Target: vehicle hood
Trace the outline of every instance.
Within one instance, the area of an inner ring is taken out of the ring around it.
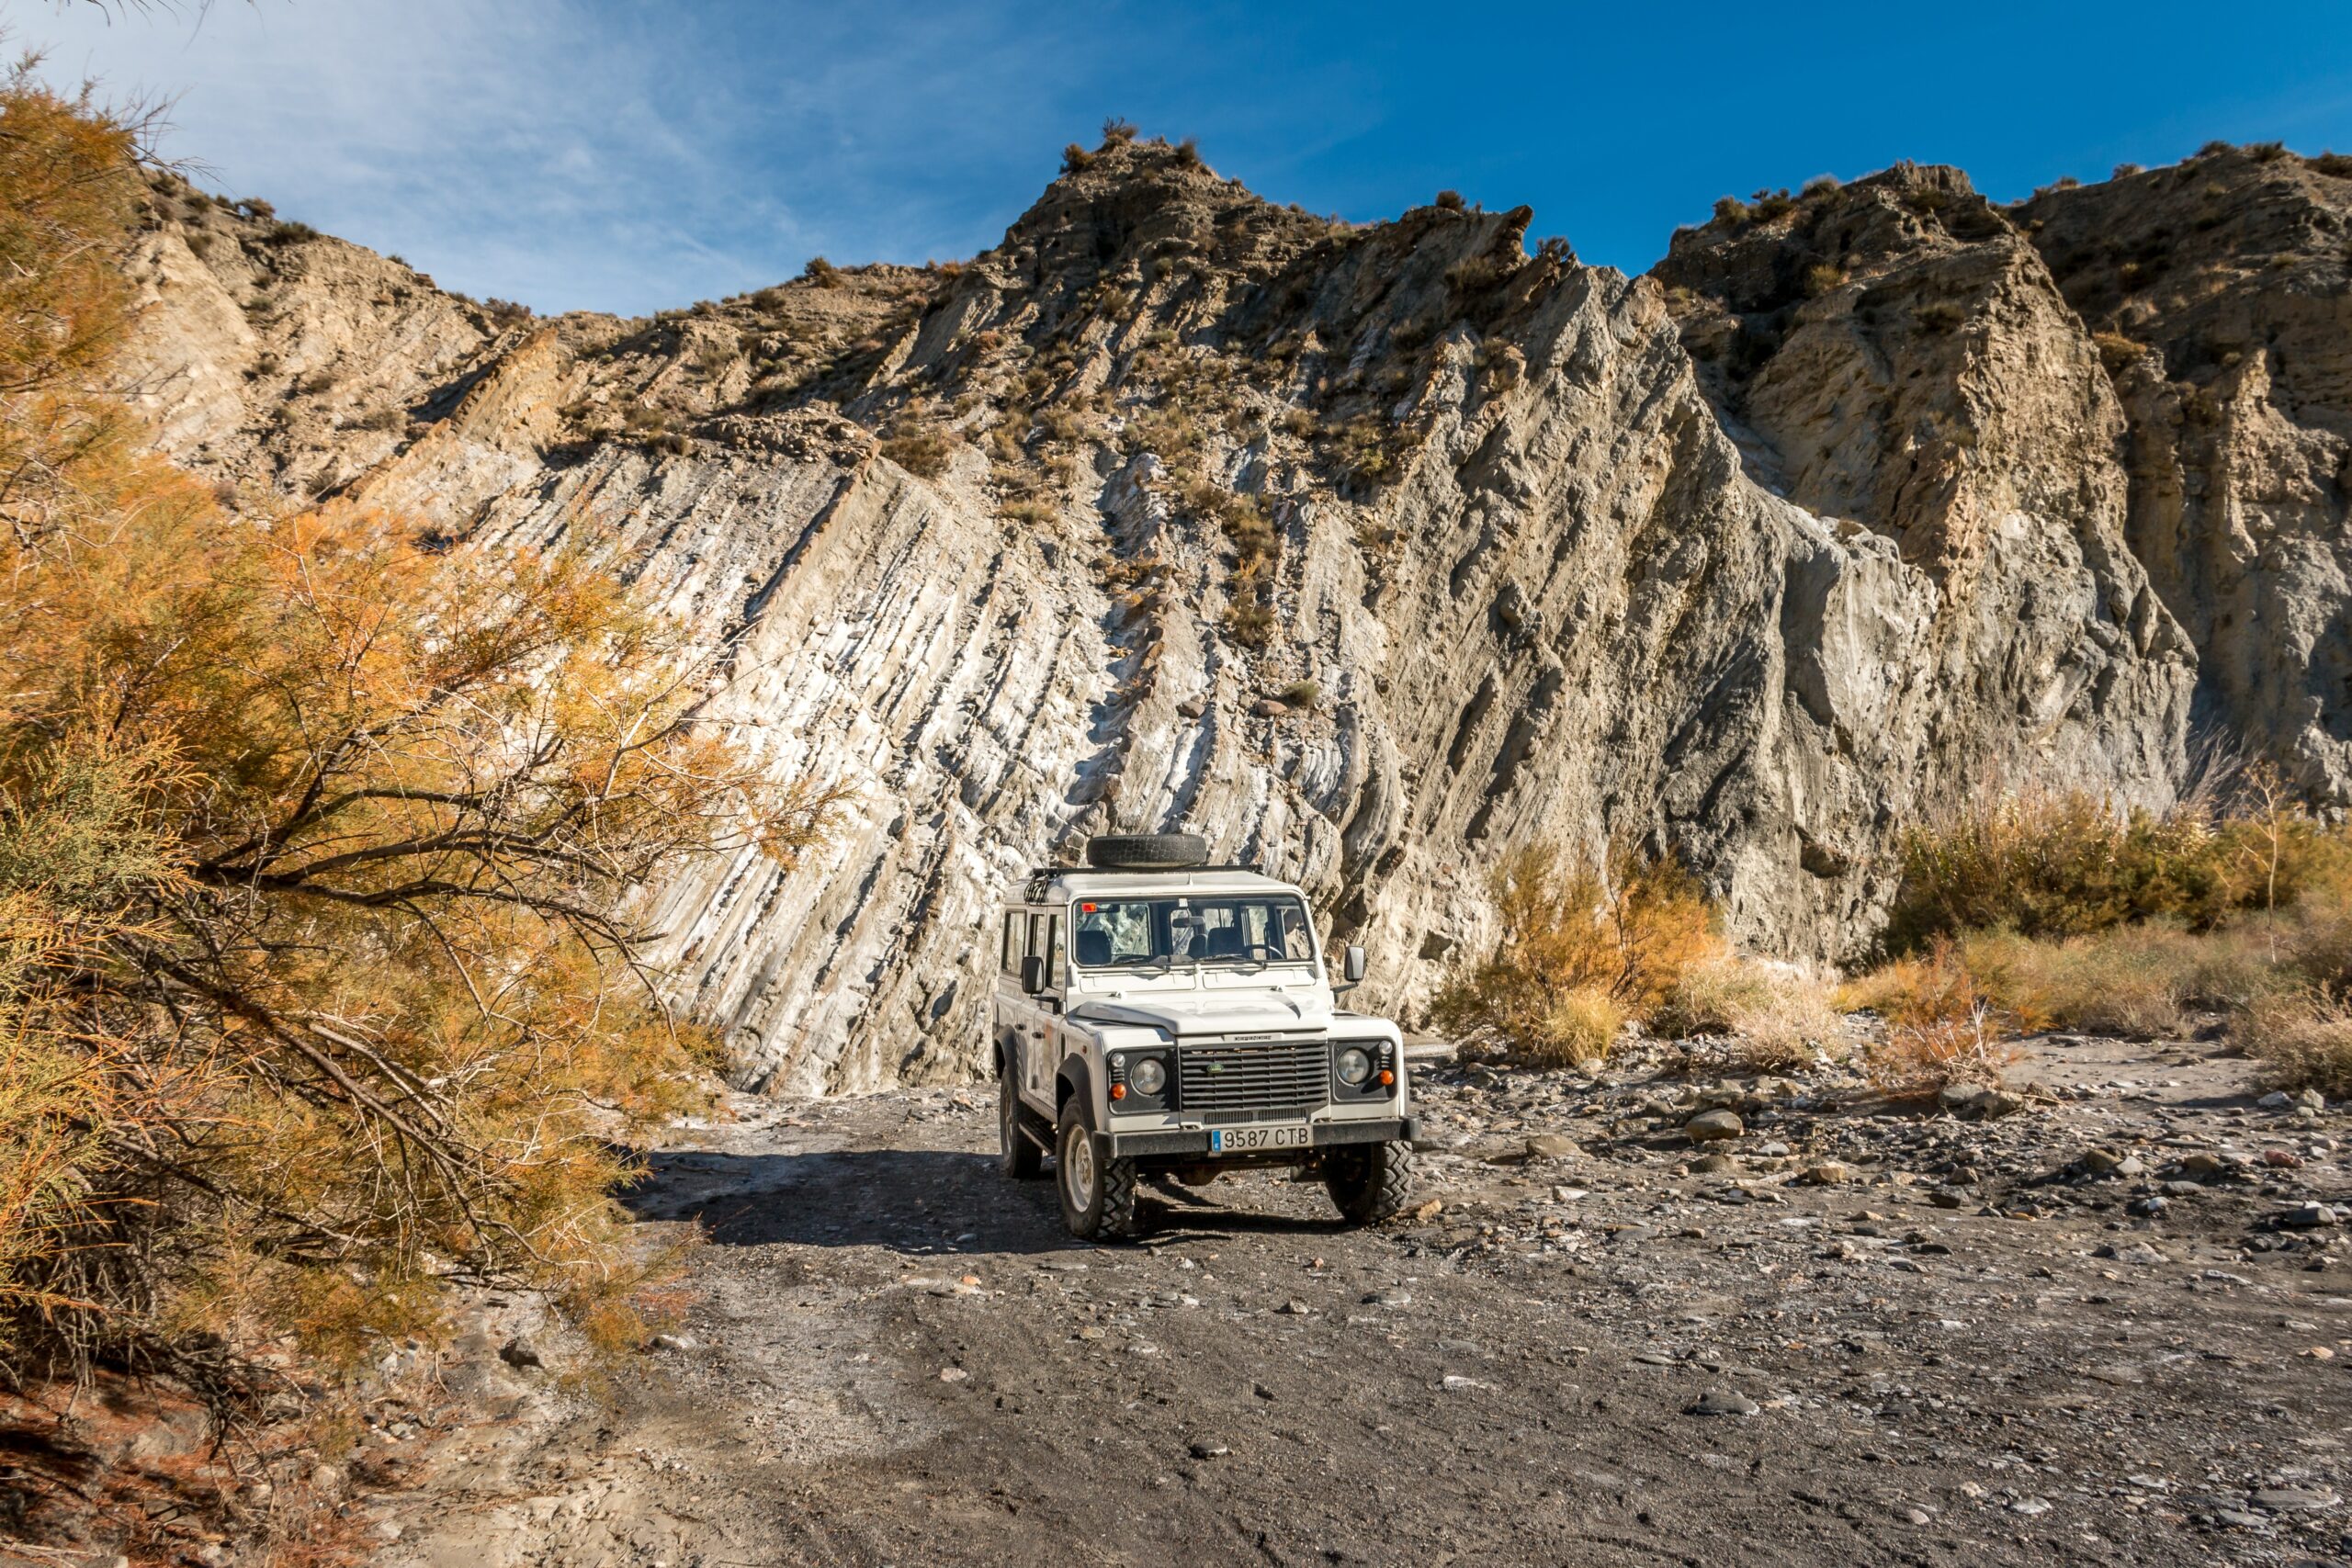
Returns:
[[[1071,1010],[1071,1017],[1083,1021],[1158,1028],[1180,1036],[1218,1035],[1328,1028],[1331,1015],[1328,1002],[1314,996],[1188,994],[1128,998],[1116,1001],[1089,1001]]]

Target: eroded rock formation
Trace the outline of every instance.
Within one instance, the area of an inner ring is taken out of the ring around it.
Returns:
[[[2323,581],[2340,502],[2343,381],[2314,349],[2308,383],[2268,377],[2250,397],[2295,427],[2296,485],[2332,491],[2297,514],[2306,640],[2247,631],[2212,560],[2213,499],[2262,495],[2251,434],[2224,458],[2158,428],[2080,317],[2085,266],[2051,268],[2083,192],[2013,213],[1984,203],[1951,171],[1906,169],[1686,232],[1654,280],[1580,265],[1559,242],[1528,247],[1528,215],[1432,207],[1357,228],[1270,206],[1166,144],[1114,141],[1069,170],[990,252],[957,267],[845,269],[645,321],[504,319],[368,252],[206,204],[167,181],[139,265],[154,289],[141,349],[164,444],[258,504],[342,490],[498,547],[585,542],[721,650],[711,705],[782,771],[850,784],[854,802],[835,841],[788,874],[749,860],[648,891],[679,998],[727,1032],[741,1084],[841,1089],[968,1073],[991,976],[986,920],[1006,886],[1087,830],[1185,826],[1308,885],[1341,937],[1372,948],[1377,999],[1410,1010],[1486,924],[1487,867],[1530,838],[1633,836],[1682,858],[1723,897],[1733,934],[1763,950],[1844,957],[1867,946],[1889,889],[1888,846],[1921,811],[2004,779],[2059,777],[2160,804],[2183,780],[2194,702],[2296,759],[2348,705],[2310,650],[2335,632],[2345,588]],[[2269,281],[2294,273],[2313,324],[2342,318],[2341,241],[2246,274],[2233,321],[2276,320]],[[2262,668],[2304,682],[2303,706],[2256,724]],[[2304,197],[2344,183],[2297,164]]]

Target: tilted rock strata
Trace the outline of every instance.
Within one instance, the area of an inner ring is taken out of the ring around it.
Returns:
[[[2337,174],[2271,150],[2220,150],[2174,167],[2040,194],[2015,213],[2108,358],[2128,424],[2129,544],[2200,655],[2194,726],[2221,743],[2277,762],[2303,788],[2337,806],[2352,804],[2352,631],[2346,623],[2352,575],[2352,160],[2327,160]]]
[[[170,449],[258,493],[342,489],[495,547],[587,541],[721,656],[711,707],[782,773],[850,784],[854,802],[835,840],[789,873],[758,861],[702,868],[647,896],[679,998],[726,1032],[743,1085],[833,1091],[972,1072],[993,976],[993,908],[1020,874],[1095,829],[1184,826],[1307,885],[1340,938],[1373,949],[1373,1002],[1412,1010],[1487,926],[1487,870],[1514,844],[1627,835],[1683,857],[1724,900],[1732,935],[1764,950],[1845,956],[1867,945],[1887,896],[1892,837],[1919,812],[2002,774],[2050,770],[2153,803],[2177,786],[2196,655],[2127,545],[2123,417],[2087,336],[2007,219],[1968,196],[1960,232],[1909,224],[1908,173],[1841,199],[1849,276],[1774,320],[1782,241],[1716,232],[1679,243],[1664,287],[1525,247],[1526,215],[1429,209],[1359,229],[1272,207],[1165,145],[1115,143],[1057,183],[994,250],[956,269],[852,268],[643,321],[504,322],[335,241],[268,244],[240,220],[166,211],[148,247],[158,295],[143,346]],[[303,357],[372,367],[326,417],[277,378],[295,344]],[[184,238],[197,225],[237,235],[198,262]],[[1709,333],[1761,334],[1727,361]],[[1955,305],[1957,329],[1917,321],[1939,299]]]

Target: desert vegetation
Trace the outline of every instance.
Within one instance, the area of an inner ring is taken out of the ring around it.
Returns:
[[[2164,812],[2121,808],[2087,793],[2029,792],[1995,796],[1915,829],[1905,837],[1902,884],[1885,939],[1891,962],[1849,988],[1849,998],[1898,1015],[1957,1026],[1964,1011],[1981,1034],[2061,1028],[2149,1038],[2187,1033],[2216,1020],[2280,1087],[2352,1092],[2352,1033],[2344,1006],[2352,972],[2352,837],[2301,807],[2272,773],[2256,768],[2222,789]]]
[[[1491,883],[1499,931],[1492,950],[1452,977],[1433,1000],[1432,1018],[1441,1026],[1532,1065],[1561,1066],[1603,1058],[1626,1021],[1654,1019],[1675,996],[1687,972],[1723,954],[1713,911],[1688,873],[1672,859],[1649,857],[1621,841],[1596,859],[1554,843],[1539,842],[1511,853],[1498,865]]]
[[[1660,1037],[1725,1037],[1732,1065],[1764,1071],[1845,1049],[1880,1087],[1903,1094],[1996,1078],[2020,1034],[2057,1029],[2154,1040],[2222,1028],[2278,1087],[2352,1095],[2352,831],[2312,815],[2267,772],[2255,768],[2224,787],[2164,812],[2120,807],[2097,795],[2059,791],[1999,792],[1913,828],[1902,840],[1902,876],[1878,960],[1834,987],[1816,976],[1731,953],[1714,937],[1715,914],[1679,868],[1618,849],[1592,866],[1555,846],[1524,850],[1506,862],[1494,881],[1501,931],[1492,949],[1451,977],[1434,1002],[1432,1021],[1518,1060],[1556,1066],[1600,1059],[1630,1021]]]
[[[595,1337],[628,1339],[639,1269],[612,1198],[624,1175],[606,1134],[697,1100],[706,1043],[658,1002],[628,892],[683,857],[754,848],[788,857],[824,830],[825,792],[767,781],[697,715],[697,673],[671,632],[580,554],[481,558],[394,515],[356,506],[233,515],[212,489],[151,456],[111,378],[132,301],[115,263],[142,190],[137,126],[89,98],[58,96],[24,66],[0,86],[0,505],[9,520],[0,603],[9,674],[0,723],[0,1350],[18,1378],[107,1366],[174,1372],[226,1413],[254,1398],[289,1349],[308,1367],[363,1358],[388,1335],[430,1333],[447,1283],[498,1280],[545,1291]]]

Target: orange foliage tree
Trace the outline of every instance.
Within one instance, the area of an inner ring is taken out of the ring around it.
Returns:
[[[622,1173],[602,1135],[615,1118],[672,1111],[696,1097],[702,1039],[667,1015],[642,969],[631,892],[691,855],[798,852],[821,836],[831,795],[771,781],[700,714],[693,651],[583,557],[436,549],[401,518],[347,505],[266,519],[225,513],[206,486],[149,454],[105,373],[131,313],[118,262],[144,199],[134,123],[46,89],[23,67],[0,90],[0,1296],[17,1363],[95,1357],[171,1369],[232,1393],[249,1348],[287,1338],[330,1352],[428,1322],[447,1280],[503,1279],[546,1288],[585,1321],[605,1321],[632,1280],[611,1194]]]

